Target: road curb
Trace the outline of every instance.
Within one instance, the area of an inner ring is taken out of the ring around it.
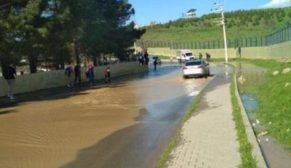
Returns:
[[[235,80],[235,96],[237,97],[238,103],[239,104],[242,117],[246,132],[248,138],[250,143],[252,146],[252,154],[255,159],[257,162],[257,167],[260,168],[268,168],[268,166],[263,156],[261,149],[254,132],[253,127],[252,127],[247,115],[245,108],[243,105],[241,98],[238,91],[237,82],[236,78],[237,80],[236,74],[234,74]]]

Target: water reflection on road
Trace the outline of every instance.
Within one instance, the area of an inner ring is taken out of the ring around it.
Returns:
[[[132,168],[154,167],[158,159],[159,154],[175,131],[178,123],[189,104],[210,79],[201,78],[184,80],[181,74],[181,70],[179,66],[164,66],[155,71],[151,70],[146,74],[138,75],[134,77],[123,79],[117,79],[110,85],[100,85],[88,90],[82,90],[70,93],[56,93],[49,97],[36,94],[35,99],[19,104],[13,108],[14,113],[1,113],[11,109],[6,108],[0,109],[0,133],[0,164],[4,167],[39,168],[39,167],[46,168],[58,167],[67,168],[76,168],[121,167]]]
[[[155,71],[151,71],[139,80],[131,81],[129,85],[133,88],[134,93],[137,97],[139,108],[139,114],[136,118],[136,123],[129,127],[119,130],[108,136],[94,146],[87,149],[83,150],[77,159],[63,168],[79,167],[75,165],[82,165],[86,159],[84,154],[93,149],[98,151],[95,156],[94,161],[98,160],[93,167],[106,167],[143,168],[155,167],[161,151],[175,131],[178,123],[182,117],[187,107],[195,96],[208,80],[206,79],[194,79],[184,80],[180,73],[180,67],[165,67]]]

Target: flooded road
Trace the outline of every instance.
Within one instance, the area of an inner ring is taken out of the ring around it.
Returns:
[[[60,91],[53,93],[37,93],[29,94],[27,100],[10,107],[0,108],[0,167],[17,168],[95,168],[102,167],[107,168],[111,167],[142,168],[154,167],[159,158],[160,153],[174,132],[188,105],[211,78],[204,78],[183,80],[180,67],[176,66],[164,66],[155,71],[150,70],[149,73],[116,80],[110,85],[104,85],[100,84],[88,90]]]

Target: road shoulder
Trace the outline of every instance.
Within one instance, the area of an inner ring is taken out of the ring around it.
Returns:
[[[241,163],[239,149],[239,145],[237,141],[235,125],[232,115],[232,108],[230,96],[229,82],[222,82],[211,90],[207,91],[194,115],[184,124],[181,130],[181,140],[177,147],[172,152],[170,155],[171,160],[167,164],[169,168],[184,167],[182,168],[208,167],[228,168],[238,167]]]

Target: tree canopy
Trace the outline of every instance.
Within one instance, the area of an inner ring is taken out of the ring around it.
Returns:
[[[113,54],[121,60],[126,60],[131,52],[131,47],[136,39],[140,38],[145,31],[141,29],[134,29],[134,23],[129,21],[134,12],[133,6],[125,0],[32,0],[13,0],[11,1],[0,1],[0,57],[1,67],[6,64],[12,63],[17,64],[22,57],[28,58],[31,72],[36,72],[36,67],[39,61],[51,61],[57,68],[60,65],[64,66],[64,63],[74,60],[79,63],[81,54],[93,59],[96,65],[102,54]]]

